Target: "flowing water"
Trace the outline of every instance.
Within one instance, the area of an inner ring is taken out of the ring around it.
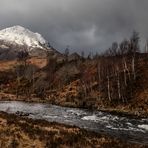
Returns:
[[[94,131],[98,133],[103,133],[129,141],[129,142],[140,143],[148,145],[148,118],[144,119],[138,119],[129,117],[113,115],[109,113],[97,111],[91,111],[84,109],[82,109],[63,107],[48,104],[36,103],[31,103],[12,101],[1,101],[0,104],[0,111],[3,111],[9,113],[16,113],[16,114],[20,113],[25,115],[29,118],[36,119],[42,119],[46,120],[50,122],[54,122],[63,123],[69,125],[73,125],[86,129],[90,131]]]

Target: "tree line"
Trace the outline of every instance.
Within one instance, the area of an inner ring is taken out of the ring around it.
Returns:
[[[75,60],[80,62],[75,62],[76,66],[80,71],[80,73],[79,80],[80,78],[82,84],[82,88],[84,93],[83,97],[88,96],[91,91],[93,90],[92,85],[93,82],[97,82],[97,89],[99,93],[98,98],[99,99],[104,99],[104,98],[109,102],[113,102],[126,103],[132,98],[137,77],[137,75],[139,60],[140,47],[139,43],[140,39],[139,34],[138,32],[134,31],[131,37],[128,39],[123,40],[122,42],[118,44],[117,42],[112,43],[111,47],[102,54],[97,54],[92,57],[90,53],[87,58],[83,56],[86,54],[83,51],[80,59]],[[53,89],[52,85],[54,80],[56,79],[55,74],[56,71],[59,66],[57,62],[57,60],[52,54],[52,53],[47,52],[47,64],[46,66],[47,80],[49,84],[49,89]],[[24,76],[24,74],[27,68],[28,64],[27,65],[27,60],[29,56],[28,52],[24,50],[23,50],[18,53],[18,62],[19,64],[17,72],[17,82],[19,87],[20,81],[20,77]],[[90,74],[90,76],[85,72],[86,68],[80,65],[86,64],[89,61],[94,61],[95,68],[97,72],[94,74]],[[28,89],[28,94],[35,93],[34,89],[34,83],[35,81],[34,76],[34,72],[32,72],[30,76],[30,83],[29,83],[33,88],[30,92],[29,86]],[[68,46],[65,50],[64,57],[65,55],[65,60],[63,65],[68,63],[69,51],[69,50]],[[44,89],[41,89],[36,91],[37,94],[42,97],[45,97],[45,93],[46,93]],[[148,47],[148,41],[145,47],[145,51],[147,54]],[[68,80],[68,74],[66,71],[66,77]],[[19,88],[17,86],[17,93]],[[68,82],[71,83],[70,79]],[[61,86],[62,84],[58,85]],[[57,86],[53,87],[56,88]]]

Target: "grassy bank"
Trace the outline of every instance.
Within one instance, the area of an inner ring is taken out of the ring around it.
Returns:
[[[73,126],[68,126],[61,124],[53,123],[49,123],[45,121],[37,120],[33,120],[15,116],[17,115],[11,115],[1,112],[0,113],[0,147],[18,148],[22,147],[31,148],[29,147],[41,148],[45,147],[54,148],[58,147],[59,148],[71,147],[76,148],[74,147],[78,148],[89,147],[87,148],[95,147],[108,148],[112,147],[127,148],[139,148],[139,147],[143,148],[145,146],[143,145],[128,143],[125,141],[121,141],[117,139],[112,138],[105,135],[100,135],[92,132],[88,132],[86,131]]]

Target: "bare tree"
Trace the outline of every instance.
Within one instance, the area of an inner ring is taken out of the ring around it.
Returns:
[[[49,86],[52,87],[52,83],[54,79],[55,71],[56,71],[57,61],[56,57],[53,56],[55,55],[51,52],[47,52],[47,63],[46,67],[47,75],[47,79],[49,83]]]
[[[135,31],[133,31],[133,33],[130,39],[129,52],[129,53],[134,54],[137,52],[139,52],[139,42],[140,36],[139,38],[139,33]]]
[[[26,69],[27,65],[27,60],[29,56],[28,52],[26,51],[28,50],[23,49],[25,50],[23,50],[19,52],[18,51],[17,58],[18,64],[16,68],[17,82],[16,95],[18,99],[18,93],[20,82],[20,78],[25,76]]]
[[[118,43],[117,42],[113,42],[112,45],[111,50],[111,54],[112,56],[116,56],[118,53]]]
[[[117,52],[121,55],[126,55],[128,53],[129,47],[129,41],[125,39],[125,40],[122,41],[119,46],[119,51]]]
[[[27,60],[29,56],[29,53],[25,50],[21,50],[23,51],[18,52],[17,56],[17,60],[20,62],[22,62],[20,63],[26,67],[27,63]]]
[[[139,41],[140,37],[139,39],[139,33],[135,31],[134,31],[131,37],[130,42],[130,47],[129,51],[131,52],[129,52],[132,56],[132,64],[131,62],[132,67],[132,71],[134,80],[136,79],[136,73],[135,64],[137,59],[136,58],[136,52],[139,52]]]
[[[65,58],[66,58],[66,62],[68,62],[68,58],[70,50],[69,51],[69,46],[67,46],[64,52]]]
[[[111,100],[110,87],[110,81],[109,76],[107,76],[107,80],[108,84],[107,82],[108,86],[107,84],[108,92],[108,98],[110,102]]]
[[[121,98],[121,90],[120,77],[120,73],[118,65],[116,67],[116,73],[117,81],[118,93],[118,97],[120,101]]]
[[[97,68],[98,76],[99,90],[99,100],[101,97],[101,65],[100,61],[98,61]]]

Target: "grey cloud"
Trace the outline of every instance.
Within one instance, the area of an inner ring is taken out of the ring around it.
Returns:
[[[147,18],[148,10],[148,0],[53,0],[2,0],[0,2],[0,29],[1,29],[15,25],[21,25],[33,31],[41,33],[53,46],[59,50],[63,51],[68,44],[71,49],[81,52],[83,50],[88,52],[90,51],[97,52],[102,51],[110,46],[113,41],[120,41],[125,38],[130,36],[130,35],[134,29],[140,32],[143,42],[148,36],[148,28],[147,30],[148,22]]]

